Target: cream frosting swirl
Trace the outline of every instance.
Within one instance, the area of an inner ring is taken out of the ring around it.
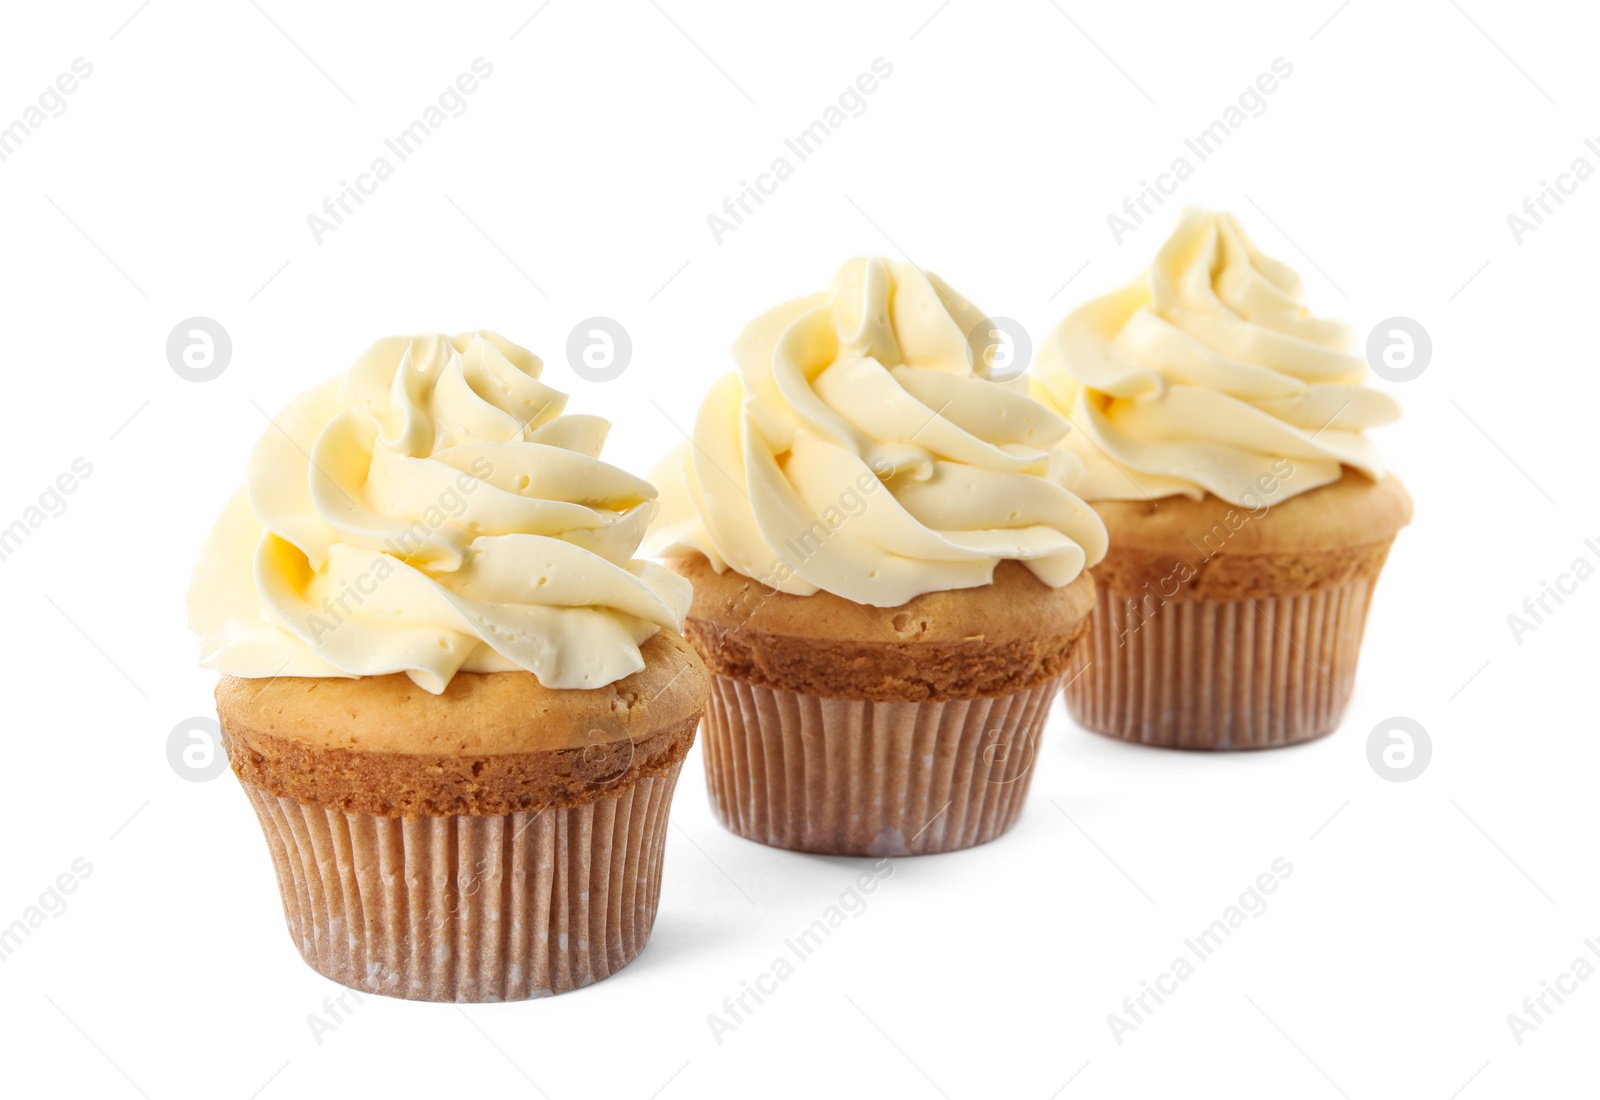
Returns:
[[[1301,283],[1294,270],[1258,251],[1231,215],[1190,210],[1144,276],[1068,315],[1040,352],[1033,391],[1078,427],[1069,443],[1085,462],[1079,490],[1089,500],[1144,499],[1183,493],[1198,500],[1208,492],[1232,504],[1258,507],[1336,481],[1347,465],[1376,480],[1384,474],[1384,463],[1364,430],[1396,420],[1400,409],[1390,397],[1362,384],[1368,365],[1348,351],[1349,335],[1344,325],[1314,317],[1300,301]]]
[[[204,546],[189,592],[190,624],[201,637],[203,665],[242,677],[352,677],[404,672],[425,691],[441,693],[456,673],[526,670],[550,688],[598,688],[644,668],[639,645],[661,629],[680,630],[691,598],[688,583],[658,564],[632,558],[658,506],[651,484],[599,460],[609,424],[596,416],[563,415],[566,396],[538,381],[543,364],[536,356],[490,332],[381,338],[344,374],[298,397],[264,430],[249,460],[246,483],[226,507]]]
[[[1002,383],[988,378],[984,315],[938,279],[909,264],[873,258],[852,260],[838,271],[831,291],[783,304],[752,321],[733,347],[737,371],[718,380],[700,406],[691,441],[672,452],[653,474],[662,492],[662,513],[646,547],[667,557],[698,550],[719,572],[731,568],[783,592],[806,596],[824,590],[860,604],[895,607],[924,592],[985,586],[1001,560],[1019,560],[1050,586],[1066,585],[1105,554],[1106,532],[1096,513],[1066,487],[1080,470],[1076,459],[1059,445],[1069,425],[1026,393],[1024,381]]]

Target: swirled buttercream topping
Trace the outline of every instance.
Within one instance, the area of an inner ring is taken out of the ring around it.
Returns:
[[[190,626],[200,635],[203,665],[243,677],[307,676],[352,677],[403,672],[428,692],[441,693],[455,673],[527,670],[550,688],[596,688],[644,668],[639,645],[660,629],[680,630],[691,597],[687,583],[660,565],[632,558],[657,507],[654,487],[598,458],[610,425],[599,417],[563,414],[566,396],[540,382],[541,360],[490,332],[436,335],[379,339],[345,374],[298,397],[264,430],[249,461],[245,486],[230,501],[205,544],[189,593]]]
[[[1363,385],[1367,363],[1350,352],[1345,326],[1315,317],[1300,301],[1301,281],[1291,269],[1259,252],[1230,214],[1189,211],[1144,276],[1068,315],[1042,350],[1035,371],[1034,392],[1079,428],[1068,441],[1087,471],[1077,490],[1089,500],[1140,499],[1182,494],[1198,499],[1209,493],[1236,505],[1257,506],[1337,481],[1347,465],[1376,480],[1384,474],[1383,462],[1364,430],[1396,420],[1400,409],[1389,396]]]
[[[716,382],[700,408],[690,442],[671,453],[653,475],[662,489],[662,512],[646,548],[663,555],[703,553],[719,572],[729,568],[783,592],[809,596],[822,589],[863,605],[896,606],[924,592],[984,586],[1001,560],[1020,560],[1049,586],[1065,585],[1105,553],[1106,533],[1096,514],[1066,487],[1079,471],[1077,460],[1060,445],[1069,426],[1028,394],[1021,380],[1003,384],[988,377],[985,316],[939,280],[906,263],[858,258],[840,268],[831,291],[781,305],[753,321],[733,347],[737,370]]]

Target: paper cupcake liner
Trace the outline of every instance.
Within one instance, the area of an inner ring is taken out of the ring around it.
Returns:
[[[306,962],[323,975],[358,990],[417,1000],[471,1002],[523,999],[565,992],[605,978],[635,958],[647,942],[657,910],[669,805],[682,761],[662,775],[640,779],[623,793],[583,805],[504,815],[394,818],[349,813],[245,788],[260,819],[278,876],[288,929]]]
[[[1039,734],[1061,681],[1058,676],[1014,695],[940,702],[880,702],[819,697],[760,686],[715,674],[703,741],[710,799],[725,827],[739,835],[774,847],[839,855],[894,856],[932,854],[984,844],[1007,832],[1019,816],[1031,778]]]
[[[1276,747],[1312,740],[1337,728],[1351,693],[1373,581],[1362,577],[1350,583],[1298,595],[1238,600],[1171,600],[1150,614],[1135,598],[1100,585],[1086,657],[1069,676],[1065,697],[1074,720],[1090,730],[1143,744],[1195,749],[1242,749]]]

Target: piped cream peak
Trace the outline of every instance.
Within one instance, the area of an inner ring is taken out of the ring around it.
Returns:
[[[845,263],[830,290],[776,307],[751,322],[733,346],[737,370],[716,381],[699,410],[691,444],[676,449],[655,472],[664,507],[648,548],[662,555],[702,552],[719,572],[730,568],[780,591],[807,596],[822,589],[864,605],[895,606],[925,592],[983,586],[1003,559],[1019,560],[1050,586],[1066,585],[1105,553],[1106,533],[1097,515],[1066,487],[1079,470],[1077,460],[1059,444],[1069,431],[1066,422],[1026,394],[1024,383],[991,381],[981,345],[985,315],[940,280],[910,264],[868,257]]]
[[[538,380],[543,364],[529,352],[490,332],[431,334],[378,340],[342,375],[295,399],[263,433],[250,459],[245,485],[228,504],[204,546],[189,592],[190,619],[206,666],[243,677],[378,675],[403,672],[429,692],[441,693],[456,673],[527,670],[549,688],[598,688],[644,668],[639,645],[661,629],[680,630],[690,601],[689,585],[663,567],[633,557],[658,504],[651,484],[599,460],[609,424],[596,416],[563,415],[566,397]]]

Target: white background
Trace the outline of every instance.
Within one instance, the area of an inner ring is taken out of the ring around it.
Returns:
[[[0,527],[81,456],[94,472],[0,569],[7,698],[0,925],[15,919],[78,857],[94,870],[0,968],[0,1090],[17,1095],[276,1097],[440,1090],[552,1096],[1263,1097],[1496,1097],[1592,1094],[1600,980],[1589,980],[1519,1045],[1506,1021],[1600,936],[1593,693],[1600,580],[1589,580],[1519,645],[1505,620],[1600,537],[1594,489],[1596,179],[1517,244],[1505,218],[1600,137],[1594,15],[1575,4],[1462,1],[1090,5],[1077,0],[712,5],[684,0],[438,5],[122,2],[7,6],[0,29],[0,126],[19,115],[78,56],[95,72],[0,169],[0,301],[6,323]],[[764,307],[824,287],[840,260],[863,252],[909,257],[1040,337],[1070,308],[1141,270],[1186,201],[1234,210],[1262,248],[1302,271],[1313,308],[1349,322],[1358,345],[1381,318],[1409,315],[1432,332],[1435,358],[1419,380],[1391,387],[1406,415],[1377,438],[1418,502],[1376,595],[1354,700],[1338,733],[1305,748],[1248,755],[1179,754],[1115,744],[1051,715],[1028,808],[1015,831],[985,849],[899,863],[869,904],[719,1046],[706,1024],[856,877],[857,862],[778,852],[730,836],[710,816],[697,748],[679,785],[656,935],[639,960],[595,988],[540,1002],[462,1008],[370,998],[318,1044],[306,1022],[338,988],[306,968],[287,938],[266,848],[234,778],[188,783],[167,765],[168,731],[212,706],[181,600],[197,548],[271,413],[386,333],[492,327],[546,357],[546,379],[615,423],[608,458],[641,472],[677,440],[741,325]],[[1295,72],[1146,226],[1115,244],[1105,218],[1281,56]],[[481,55],[495,73],[343,226],[316,244],[305,220]],[[716,244],[705,219],[881,56],[894,74],[742,227]],[[1280,855],[1295,871],[1255,916],[1119,1046],[1106,1022]],[[576,321],[615,316],[632,332],[635,360],[619,381],[577,379],[562,351]],[[233,360],[218,380],[196,385],[168,368],[167,333],[194,314],[217,318],[233,336]],[[1389,715],[1414,717],[1431,733],[1433,760],[1415,781],[1389,783],[1368,766],[1367,734]]]

